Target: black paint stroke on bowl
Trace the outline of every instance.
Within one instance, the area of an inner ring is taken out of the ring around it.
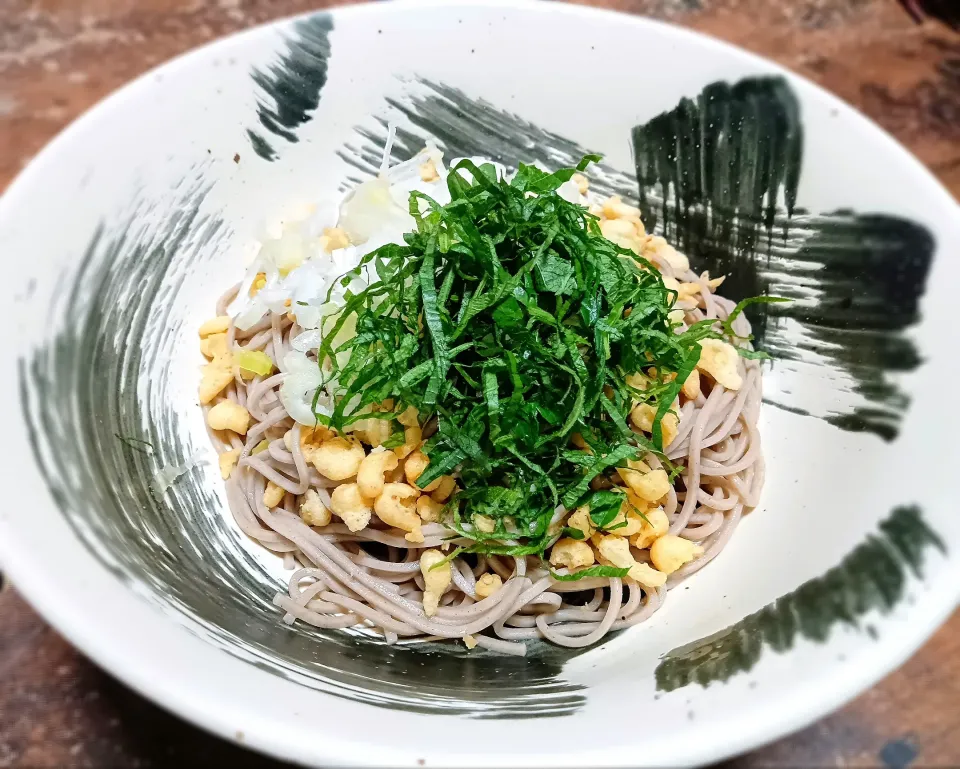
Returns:
[[[633,129],[632,138],[643,220],[653,225],[690,258],[694,268],[728,276],[723,291],[734,298],[770,293],[794,299],[792,303],[755,305],[748,311],[759,343],[775,357],[790,363],[786,370],[801,377],[820,378],[825,367],[841,373],[847,381],[836,384],[846,402],[819,416],[843,430],[869,432],[889,441],[895,438],[910,400],[895,374],[914,370],[922,360],[906,331],[919,320],[919,306],[935,251],[934,237],[925,226],[900,217],[844,211],[814,215],[796,209],[804,142],[799,103],[783,77],[762,77],[709,84],[695,100],[684,98],[676,107]],[[773,404],[806,413],[774,399]]]
[[[760,659],[766,646],[778,653],[788,652],[800,637],[817,643],[826,641],[834,627],[843,625],[862,631],[860,620],[873,610],[887,615],[905,598],[909,571],[917,578],[923,578],[922,566],[931,547],[946,554],[944,542],[925,521],[918,506],[897,507],[879,526],[879,533],[871,534],[836,566],[735,624],[712,635],[673,650],[662,659],[656,670],[657,689],[669,692],[695,682],[705,687],[752,669]]]
[[[389,122],[397,123],[395,140],[391,156],[392,163],[408,159],[423,149],[425,140],[430,139],[443,151],[447,160],[460,157],[486,157],[514,170],[520,162],[530,163],[537,162],[549,167],[576,165],[590,151],[555,133],[544,129],[514,113],[502,110],[482,99],[474,99],[455,87],[427,79],[412,81],[408,92],[399,98],[386,97],[384,111],[372,124],[357,127],[358,140],[343,147],[338,154],[360,173],[347,181],[357,183],[378,172]],[[635,194],[635,182],[631,177],[606,165],[591,166],[591,186],[594,191],[608,195],[618,194],[630,197]]]
[[[250,75],[260,91],[257,100],[259,123],[268,133],[292,143],[298,142],[297,129],[311,119],[319,104],[321,92],[327,80],[329,58],[331,51],[329,38],[334,26],[332,16],[327,13],[317,13],[293,23],[291,34],[285,38],[285,50],[275,62],[262,69],[255,68]],[[279,155],[268,136],[249,128],[247,134],[255,153],[265,160],[274,161]]]
[[[920,302],[936,249],[932,235],[926,228],[905,218],[888,215],[861,215],[840,211],[820,216],[795,216],[789,227],[788,246],[773,244],[759,273],[767,291],[796,300],[778,307],[775,321],[766,325],[764,347],[780,361],[789,362],[801,370],[812,361],[846,373],[852,381],[852,392],[862,397],[862,403],[825,415],[825,420],[845,430],[870,432],[892,442],[911,400],[895,376],[915,370],[923,361],[913,341],[904,331],[920,320]],[[783,319],[791,319],[810,332],[799,339],[782,331]],[[767,399],[775,405],[786,406],[779,396]],[[811,297],[810,278],[817,280]]]
[[[195,308],[181,301],[187,281],[210,279],[210,265],[230,243],[231,232],[216,214],[203,213],[208,190],[202,171],[168,198],[134,203],[132,213],[100,226],[83,254],[61,278],[62,295],[51,311],[49,337],[19,364],[22,409],[38,466],[57,505],[87,550],[119,579],[206,641],[264,671],[328,694],[382,707],[486,719],[572,715],[585,704],[582,687],[559,676],[566,652],[543,643],[526,658],[508,657],[452,644],[387,645],[361,632],[286,626],[272,596],[287,587],[244,547],[244,539],[226,513],[223,485],[205,434],[192,439],[191,425],[202,419],[192,382],[188,395],[178,391],[169,365],[183,345],[196,345],[196,330],[183,322]],[[204,458],[162,494],[154,481],[158,468],[188,464],[195,455]]]

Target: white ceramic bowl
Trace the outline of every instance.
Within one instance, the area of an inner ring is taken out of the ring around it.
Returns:
[[[0,512],[1,563],[28,600],[83,652],[136,689],[202,727],[274,755],[316,765],[471,766],[673,766],[714,761],[799,728],[853,697],[903,661],[956,606],[960,589],[960,526],[952,487],[960,413],[946,402],[959,375],[953,335],[960,234],[957,205],[920,164],[877,128],[838,100],[766,61],[692,33],[646,20],[562,5],[435,1],[353,7],[251,30],[179,58],[122,89],[63,133],[25,171],[0,201],[0,238],[5,254],[4,305],[11,311],[13,335],[2,392],[12,406],[1,469],[8,502]],[[732,275],[724,291],[736,298],[765,289],[796,299],[755,320],[776,361],[766,374],[762,428],[769,474],[762,505],[743,522],[724,554],[678,589],[651,620],[586,651],[567,652],[536,645],[525,660],[442,647],[387,648],[345,633],[284,627],[270,600],[282,577],[228,520],[215,464],[205,460],[160,496],[150,484],[157,467],[211,454],[196,400],[196,327],[243,269],[243,249],[264,223],[291,205],[336,195],[376,165],[387,119],[400,124],[397,157],[417,150],[428,135],[451,155],[485,154],[512,166],[520,161],[568,162],[585,148],[606,155],[594,185],[642,199],[647,218],[703,266]],[[154,455],[137,451],[131,437],[154,444]]]

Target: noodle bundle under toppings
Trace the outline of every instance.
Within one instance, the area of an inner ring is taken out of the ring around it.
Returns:
[[[428,438],[420,450],[428,463],[414,482],[422,490],[453,474],[458,487],[441,510],[430,514],[471,542],[451,551],[515,556],[542,555],[564,535],[550,562],[570,569],[558,578],[635,576],[641,584],[657,586],[650,567],[629,554],[628,534],[637,548],[665,534],[669,521],[657,505],[683,467],[668,458],[669,443],[677,436],[681,393],[691,402],[700,396],[700,370],[729,389],[738,389],[742,367],[734,350],[748,359],[758,356],[733,329],[743,306],[687,324],[683,309],[696,309],[700,293],[709,294],[716,281],[679,283],[644,258],[635,243],[659,241],[638,231],[600,230],[610,222],[568,198],[576,173],[597,157],[589,156],[577,168],[548,173],[524,164],[509,181],[491,165],[460,161],[445,178],[451,202],[442,205],[419,191],[410,194],[410,211],[417,228],[404,236],[405,245],[388,244],[364,256],[358,268],[341,281],[345,307],[322,322],[318,354],[323,378],[314,401],[333,405],[316,410],[317,422],[342,434],[375,424],[387,438],[382,446],[395,449],[405,444],[404,415],[415,411]],[[663,538],[662,552],[682,564],[704,551],[686,540],[680,545]],[[579,526],[564,516],[575,509],[582,511]],[[363,289],[353,294],[349,285],[363,275]],[[616,472],[627,486],[609,483]],[[601,565],[586,541],[591,536]],[[355,336],[341,333],[355,325]]]
[[[245,534],[280,557],[290,574],[285,592],[274,596],[287,624],[299,621],[325,628],[366,628],[393,644],[403,638],[445,638],[503,653],[524,654],[523,641],[538,638],[565,646],[585,646],[648,619],[661,606],[670,587],[707,564],[723,549],[745,512],[757,506],[765,474],[758,427],[762,377],[743,308],[754,299],[737,304],[715,293],[724,279],[692,272],[687,257],[644,229],[639,210],[616,198],[589,203],[587,178],[570,168],[548,173],[525,165],[513,176],[485,160],[461,161],[448,171],[435,147],[390,168],[388,139],[382,171],[333,207],[305,208],[311,218],[288,217],[270,240],[258,244],[244,280],[221,296],[215,316],[198,329],[206,360],[199,389],[234,520]]]

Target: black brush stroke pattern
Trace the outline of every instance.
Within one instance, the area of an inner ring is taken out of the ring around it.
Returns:
[[[268,66],[266,70],[254,69],[250,76],[263,94],[257,99],[259,123],[266,131],[291,143],[298,142],[297,129],[311,119],[319,104],[321,91],[326,83],[330,50],[329,34],[334,29],[331,14],[319,13],[294,23],[292,35],[286,39],[286,49],[277,62]],[[258,131],[248,128],[247,133],[256,155],[271,162],[279,156],[268,138]]]
[[[656,671],[657,689],[670,692],[694,682],[705,687],[752,669],[760,659],[766,646],[778,653],[788,652],[799,638],[820,642],[826,641],[833,627],[844,625],[860,630],[862,618],[874,610],[886,615],[904,599],[909,573],[922,579],[922,567],[929,550],[934,548],[945,554],[946,548],[942,540],[927,524],[919,508],[913,505],[896,508],[879,526],[879,532],[870,535],[835,567],[730,627],[710,636],[672,651],[661,660]],[[866,631],[874,635],[875,629],[869,626]]]
[[[197,417],[196,402],[170,391],[177,385],[170,363],[184,339],[196,339],[196,331],[182,328],[188,309],[183,290],[228,241],[229,226],[215,214],[202,212],[210,185],[202,169],[178,186],[177,195],[131,201],[131,211],[100,226],[83,252],[67,263],[44,340],[19,362],[20,404],[35,459],[53,500],[85,548],[116,577],[220,649],[271,674],[332,695],[388,709],[486,719],[565,716],[575,713],[586,703],[582,685],[561,677],[562,665],[576,652],[540,643],[525,659],[452,644],[388,645],[357,630],[323,630],[302,624],[289,629],[271,598],[286,584],[274,578],[241,544],[243,537],[223,513],[223,487],[194,466],[161,495],[155,486],[155,472],[161,467],[181,465],[200,448],[207,463],[215,455],[204,434],[197,445],[186,423]]]
[[[688,229],[699,208],[707,206],[762,222],[768,229],[772,227],[781,190],[789,213],[795,208],[803,149],[803,132],[799,104],[788,83],[780,77],[747,78],[735,84],[719,82],[706,86],[696,101],[685,98],[673,109],[632,130],[637,176],[648,228],[654,225],[658,213],[664,220],[674,215],[673,229],[680,235]],[[751,249],[759,228],[742,227],[737,247]],[[647,201],[653,188],[659,188],[664,199],[669,195],[674,206],[650,206]],[[728,219],[721,219],[716,226],[731,227]]]
[[[776,358],[796,363],[795,370],[812,377],[825,366],[843,373],[849,381],[847,403],[820,416],[841,429],[870,432],[888,441],[895,438],[909,399],[890,373],[913,371],[922,360],[905,331],[919,320],[919,306],[935,249],[934,236],[920,224],[895,216],[841,212],[813,215],[796,209],[803,149],[803,132],[799,106],[786,80],[777,76],[708,85],[696,100],[683,99],[677,107],[634,129],[632,136],[642,210],[649,228],[655,227],[689,256],[694,268],[728,276],[723,292],[735,299],[769,292],[796,300],[788,304],[755,305],[748,311],[759,343]],[[783,322],[789,318],[797,323],[788,333]]]
[[[515,169],[519,163],[539,163],[551,167],[576,164],[589,150],[566,138],[537,126],[514,113],[499,109],[485,100],[472,98],[459,89],[427,79],[415,81],[403,98],[387,98],[384,112],[373,125],[357,127],[360,142],[346,145],[339,154],[364,177],[378,172],[389,121],[398,123],[391,157],[393,162],[405,161],[421,150],[429,138],[443,151],[447,160],[459,157],[481,156]],[[629,198],[635,197],[636,185],[631,177],[608,166],[591,166],[591,189],[603,195],[621,194]]]

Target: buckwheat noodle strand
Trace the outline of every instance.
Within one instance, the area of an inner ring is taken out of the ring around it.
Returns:
[[[524,641],[542,639],[566,647],[585,647],[602,639],[607,633],[645,622],[665,601],[667,590],[711,561],[725,547],[743,514],[756,505],[765,474],[757,424],[761,394],[760,363],[741,359],[742,388],[733,393],[716,384],[682,406],[677,435],[665,453],[685,468],[662,504],[670,523],[670,532],[702,545],[703,554],[671,575],[665,587],[651,590],[628,579],[588,577],[575,582],[557,582],[534,557],[475,556],[472,563],[459,556],[452,561],[453,579],[434,616],[428,618],[422,604],[424,584],[418,558],[425,549],[470,543],[439,523],[423,525],[424,542],[413,544],[374,516],[366,529],[354,533],[337,520],[322,528],[311,528],[296,513],[307,490],[314,490],[326,506],[336,482],[321,476],[305,459],[300,449],[300,427],[286,412],[277,393],[285,378],[281,359],[301,329],[285,315],[274,313],[243,333],[230,326],[227,341],[243,349],[266,351],[280,373],[245,381],[238,376],[222,396],[246,406],[254,421],[243,440],[214,437],[220,451],[241,449],[238,462],[226,484],[228,504],[241,532],[281,557],[292,572],[286,590],[273,599],[289,625],[297,620],[324,629],[356,628],[380,635],[389,643],[413,640],[471,638],[479,646],[500,653],[525,654]],[[677,273],[666,263],[659,263],[663,274],[702,286],[697,305],[684,307],[687,324],[706,318],[727,319],[735,303],[713,293],[704,279],[690,271]],[[477,597],[477,578],[486,571],[500,575],[504,586],[486,598]],[[262,502],[267,480],[284,489],[284,502],[272,510]],[[234,286],[217,301],[217,313],[223,315],[240,287]],[[732,325],[740,336],[749,335],[749,324],[741,314]],[[645,459],[653,469],[663,466],[652,454]],[[252,453],[266,439],[267,449]]]

